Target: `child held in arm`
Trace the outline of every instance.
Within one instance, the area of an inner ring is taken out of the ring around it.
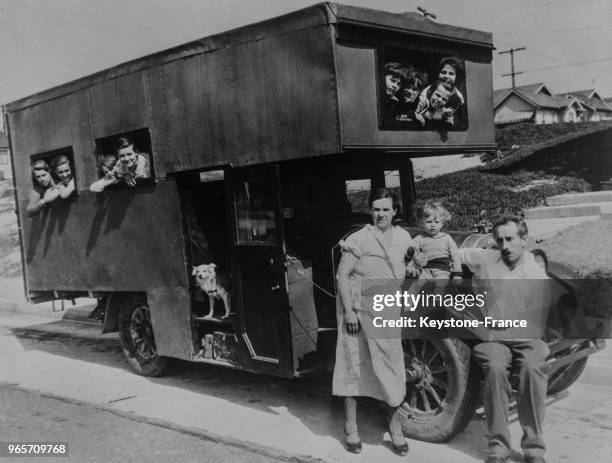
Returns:
[[[419,211],[419,222],[424,232],[413,239],[414,249],[414,264],[419,277],[410,290],[416,293],[420,292],[426,284],[430,283],[434,285],[437,292],[446,287],[451,276],[455,285],[461,285],[463,281],[461,266],[457,245],[451,236],[441,230],[451,217],[450,213],[439,203],[429,201],[425,203]]]

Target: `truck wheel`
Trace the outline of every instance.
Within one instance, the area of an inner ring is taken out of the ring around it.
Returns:
[[[137,374],[152,377],[161,376],[167,364],[167,358],[159,356],[156,349],[150,317],[150,311],[144,295],[131,295],[124,300],[120,310],[119,319],[119,337],[123,352],[128,362]]]
[[[404,434],[409,437],[429,442],[444,442],[463,430],[472,417],[479,399],[479,379],[477,368],[471,359],[471,350],[465,343],[456,339],[404,339],[403,344],[407,378],[407,392],[405,401],[399,409],[401,415]]]
[[[580,377],[586,366],[588,357],[586,357],[560,368],[555,371],[549,376],[547,394],[552,395],[557,394],[567,389]]]

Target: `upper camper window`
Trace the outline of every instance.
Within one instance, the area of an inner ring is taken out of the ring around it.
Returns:
[[[468,122],[464,62],[456,57],[452,56],[428,52],[387,47],[383,47],[378,50],[378,76],[380,129],[420,130],[467,130]]]
[[[59,199],[67,199],[76,192],[76,184],[73,153],[71,148],[65,148],[31,156],[31,164],[32,190],[27,208],[27,213],[31,216],[35,215],[53,202]]]
[[[148,129],[142,129],[96,140],[96,150],[98,173],[98,179],[89,187],[92,192],[101,192],[107,187],[113,185],[125,185],[133,187],[155,177],[151,153],[151,139]]]
[[[236,214],[238,237],[238,243],[273,243],[277,240],[275,203],[277,193],[272,183],[264,180],[249,180],[236,185]]]

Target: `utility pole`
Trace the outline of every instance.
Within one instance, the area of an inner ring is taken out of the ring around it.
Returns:
[[[515,72],[514,61],[514,52],[526,50],[526,48],[524,47],[520,47],[518,48],[513,48],[499,52],[500,55],[509,53],[510,54],[511,62],[511,73],[503,74],[501,75],[502,77],[507,76],[511,76],[512,78],[512,88],[516,87],[515,82],[515,75],[522,74],[524,73],[522,72]]]
[[[429,18],[433,20],[437,19],[437,16],[424,8],[418,6],[417,9],[425,18]]]

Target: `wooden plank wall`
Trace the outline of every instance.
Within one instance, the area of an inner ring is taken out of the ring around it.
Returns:
[[[432,152],[446,153],[472,149],[494,144],[494,133],[492,89],[491,52],[486,49],[472,49],[460,44],[453,45],[435,41],[406,37],[385,41],[383,36],[357,35],[353,32],[345,35],[346,39],[337,44],[337,58],[339,89],[341,105],[342,146],[346,149],[356,148],[405,149],[416,154]],[[466,74],[466,91],[469,125],[467,131],[397,130],[383,130],[379,129],[378,104],[377,45],[385,43],[395,47],[408,49],[413,48],[423,51],[430,50],[434,53],[450,56],[455,56],[465,60]]]
[[[241,166],[339,152],[339,142],[335,78],[330,31],[326,25],[285,35],[271,37],[169,63],[151,73],[152,116],[163,156],[161,169],[170,172],[226,164]]]

